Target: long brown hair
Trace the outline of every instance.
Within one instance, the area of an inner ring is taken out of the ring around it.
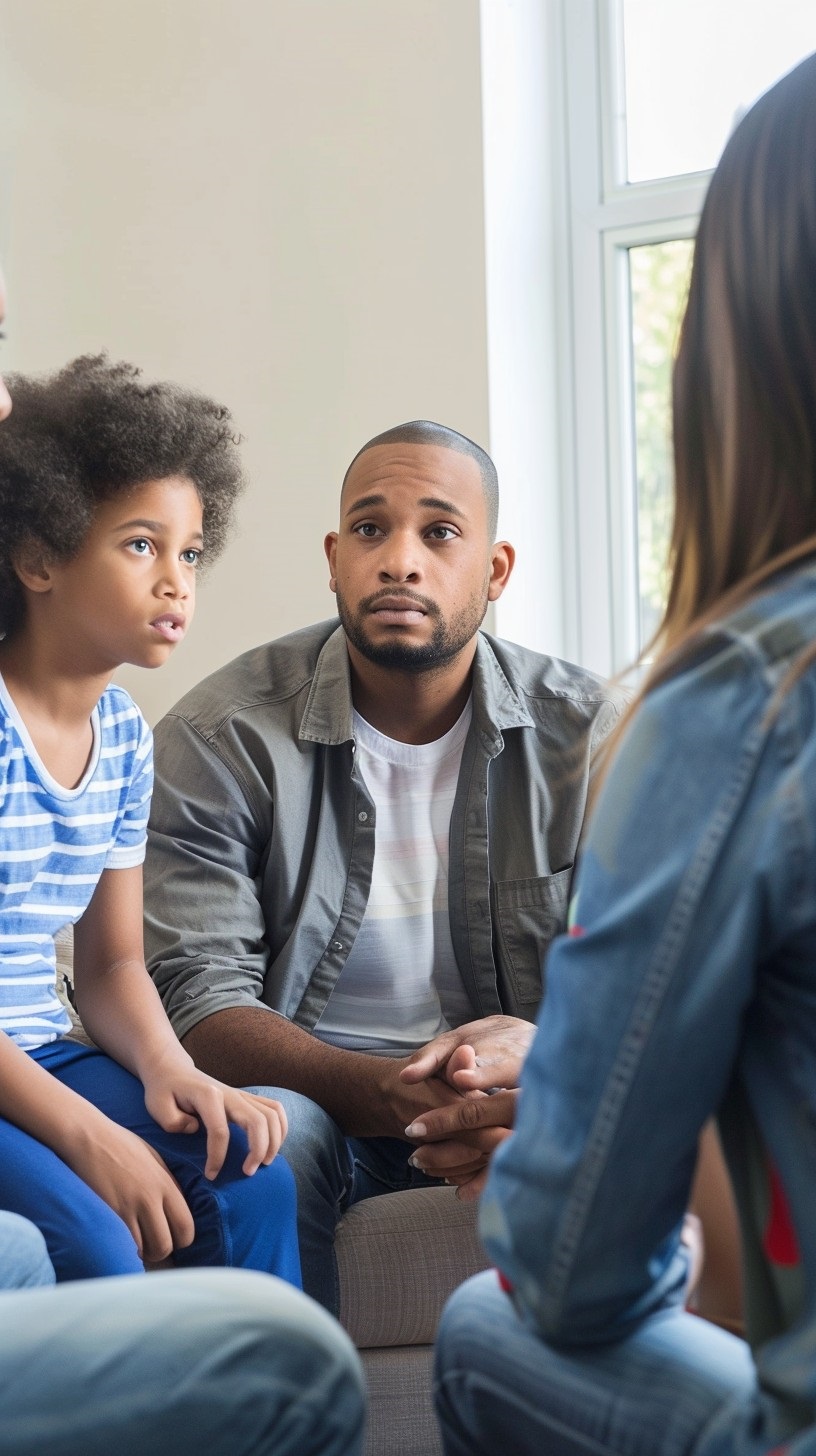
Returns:
[[[756,594],[780,570],[816,553],[816,54],[791,71],[756,103],[733,133],[710,184],[697,235],[688,301],[673,376],[675,507],[670,552],[671,578],[667,604],[660,626],[644,653],[656,656],[625,721],[647,693],[686,663],[707,627]],[[801,659],[792,676],[807,664]]]

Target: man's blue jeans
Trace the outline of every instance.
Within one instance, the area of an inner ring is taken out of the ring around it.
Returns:
[[[679,1308],[663,1310],[619,1343],[559,1349],[549,1346],[520,1321],[494,1270],[467,1281],[450,1299],[441,1321],[436,1348],[435,1397],[446,1456],[495,1456],[495,1452],[512,1451],[514,1456],[691,1456],[703,1439],[711,1452],[729,1450],[730,1411],[736,1419],[756,1389],[755,1370],[746,1343]]]
[[[397,1138],[346,1138],[331,1117],[309,1098],[286,1089],[258,1086],[247,1090],[278,1099],[285,1108],[290,1128],[283,1148],[297,1187],[298,1233],[304,1291],[337,1316],[339,1305],[339,1288],[334,1242],[336,1226],[348,1207],[365,1198],[410,1188],[433,1186],[439,1182],[407,1164],[414,1146]]]

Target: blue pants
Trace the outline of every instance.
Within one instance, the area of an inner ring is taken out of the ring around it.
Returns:
[[[53,1075],[115,1121],[140,1136],[160,1154],[181,1188],[195,1221],[193,1245],[174,1254],[175,1265],[223,1265],[273,1273],[300,1287],[294,1182],[289,1168],[280,1156],[248,1178],[241,1168],[247,1149],[244,1131],[233,1127],[228,1156],[216,1180],[205,1179],[206,1134],[166,1134],[146,1112],[141,1082],[103,1053],[63,1038],[30,1054]],[[116,1213],[49,1148],[8,1122],[0,1119],[0,1208],[28,1217],[42,1231],[58,1281],[143,1272],[131,1233]]]
[[[346,1138],[332,1118],[317,1104],[301,1094],[282,1088],[258,1086],[248,1090],[278,1099],[286,1110],[289,1127],[285,1148],[297,1187],[298,1225],[304,1290],[336,1316],[339,1309],[339,1283],[334,1248],[336,1225],[348,1207],[368,1197],[416,1187],[436,1186],[442,1180],[431,1178],[407,1163],[415,1146],[400,1139],[386,1137]]]
[[[748,1347],[743,1341],[678,1308],[661,1311],[620,1342],[555,1350],[520,1321],[508,1296],[501,1290],[494,1270],[467,1281],[455,1292],[444,1311],[437,1338],[435,1396],[446,1456],[492,1456],[504,1450],[522,1456],[691,1456],[703,1436],[720,1435],[712,1444],[717,1451],[729,1449],[724,1436],[756,1390],[756,1376]]]

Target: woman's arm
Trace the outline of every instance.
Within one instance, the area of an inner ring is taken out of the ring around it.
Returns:
[[[673,683],[645,702],[620,750],[599,804],[576,881],[571,933],[554,944],[548,963],[547,992],[535,1039],[522,1076],[516,1131],[495,1154],[482,1209],[481,1231],[489,1252],[510,1282],[522,1307],[547,1340],[577,1342],[615,1338],[664,1302],[682,1299],[688,1268],[679,1240],[702,1127],[724,1100],[740,1045],[744,1013],[754,995],[757,946],[783,929],[763,923],[770,883],[789,873],[784,824],[772,808],[781,769],[763,721],[767,690],[747,673],[718,671],[714,662],[706,692]]]

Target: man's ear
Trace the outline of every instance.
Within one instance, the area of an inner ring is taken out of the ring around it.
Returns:
[[[27,590],[42,594],[50,591],[53,586],[53,576],[43,543],[32,539],[22,545],[14,557],[12,562],[15,573],[22,584]]]
[[[336,592],[336,553],[338,537],[338,533],[333,531],[326,535],[324,542],[324,549],[327,559],[329,565],[330,575],[329,585],[332,592]]]
[[[491,550],[490,573],[488,591],[488,601],[495,601],[501,596],[510,578],[515,560],[515,549],[508,541],[500,541],[495,543]]]

